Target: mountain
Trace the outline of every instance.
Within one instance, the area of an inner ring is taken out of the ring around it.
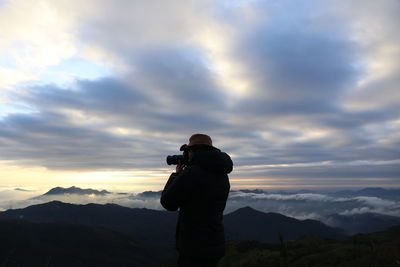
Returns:
[[[247,193],[261,194],[267,192],[261,189],[241,189],[239,190],[230,190],[233,191],[237,191]]]
[[[142,208],[130,208],[124,207],[114,204],[108,204],[104,205],[96,204],[78,205],[65,203],[58,201],[54,201],[43,204],[35,205],[23,209],[9,210],[0,213],[0,218],[16,219],[18,218],[33,222],[60,222],[90,226],[105,227],[123,233],[130,235],[139,240],[149,243],[158,243],[164,245],[173,244],[175,228],[177,217],[177,212],[173,212],[153,210]],[[302,221],[276,213],[266,213],[255,210],[249,207],[244,207],[224,216],[224,222],[227,238],[235,240],[255,240],[267,242],[279,242],[278,233],[282,234],[285,240],[295,239],[303,235],[317,235],[332,238],[344,238],[344,233],[339,229],[329,227],[318,221],[312,220],[306,220]]]
[[[125,258],[131,259],[123,253],[132,249],[128,244],[140,244],[144,248],[143,255],[148,255],[146,248],[150,248],[154,255],[154,259],[171,257],[174,251],[174,239],[177,216],[177,212],[172,212],[123,207],[113,204],[102,205],[98,204],[77,205],[65,203],[58,201],[53,201],[43,204],[30,206],[23,209],[8,210],[0,213],[0,220],[13,220],[5,226],[1,224],[0,241],[6,240],[3,253],[12,252],[7,248],[13,248],[26,243],[30,245],[22,249],[18,248],[18,253],[13,254],[19,263],[22,259],[32,258],[32,266],[39,266],[38,261],[53,260],[57,263],[53,266],[80,266],[72,261],[78,259],[86,266],[95,266],[95,256],[98,251],[106,251],[110,249],[112,259],[117,251],[107,247],[104,243],[113,244],[115,238],[116,248],[121,247],[120,259],[123,263],[114,266],[124,266]],[[278,233],[280,232],[285,240],[295,239],[306,234],[311,235],[318,235],[336,238],[342,237],[340,230],[328,227],[319,222],[310,220],[301,221],[275,213],[265,213],[246,207],[224,216],[224,221],[228,240],[254,240],[270,242],[279,242]],[[90,241],[98,246],[90,250]],[[113,266],[106,261],[103,266]],[[76,248],[71,244],[80,244]],[[77,251],[83,245],[85,249]],[[22,263],[19,266],[30,266]],[[22,233],[18,237],[15,233]],[[105,240],[98,240],[104,236]],[[106,252],[99,260],[106,256]],[[75,243],[69,239],[76,240]],[[15,239],[11,238],[15,235]]]
[[[173,212],[153,210],[142,208],[130,208],[124,207],[114,204],[108,204],[104,205],[96,204],[78,205],[65,203],[58,201],[53,201],[43,204],[35,205],[22,209],[8,210],[0,213],[0,218],[13,219],[23,219],[32,222],[61,222],[65,223],[99,227],[103,227],[129,235],[136,239],[149,244],[158,244],[161,246],[169,246],[173,247],[175,229],[177,217],[177,212]],[[279,242],[278,235],[280,232],[285,240],[295,239],[303,235],[318,235],[323,237],[336,238],[343,238],[344,234],[342,230],[327,226],[318,221],[312,220],[299,220],[276,213],[266,213],[255,210],[249,207],[245,207],[237,210],[224,216],[224,222],[227,239],[236,240],[254,240],[266,242]]]
[[[342,215],[336,214],[328,216],[327,219],[330,223],[330,224],[343,229],[349,234],[362,233],[366,233],[380,231],[384,230],[396,225],[400,225],[400,217],[386,215],[374,213],[362,213],[364,214]]]
[[[34,205],[22,209],[8,210],[0,213],[0,218],[9,219],[21,219],[33,222],[61,222],[69,224],[81,225],[99,227],[104,227],[122,233],[127,234],[140,241],[150,244],[158,244],[161,246],[173,246],[177,212],[173,212],[152,210],[143,208],[128,208],[113,204],[99,205],[101,204],[92,204],[80,205],[64,203],[59,201],[53,201],[44,204]]]
[[[238,190],[232,189],[231,192],[241,192],[245,193],[262,194],[274,194],[289,195],[296,194],[315,193],[319,193],[319,192],[311,190],[302,189],[298,190],[273,190],[255,189],[236,189]]]
[[[80,266],[92,267],[97,266],[135,266],[139,267],[150,266],[171,267],[176,265],[176,258],[164,262],[165,256],[162,252],[129,236],[105,228],[59,223],[34,223],[21,220],[14,220],[0,219],[0,262],[3,267],[20,266],[32,267],[37,266],[59,267]],[[251,266],[255,267],[274,266],[392,266],[398,266],[400,241],[400,225],[384,231],[366,234],[360,234],[341,240],[326,239],[314,236],[304,236],[296,240],[274,244],[262,243],[255,241],[228,241],[226,255],[222,258],[218,266],[223,267],[234,267]]]
[[[354,197],[363,196],[383,198],[400,200],[400,189],[388,189],[377,187],[370,187],[357,190],[342,190],[334,192],[327,192],[315,190],[299,189],[301,190],[274,190],[252,189],[247,189],[231,190],[231,192],[239,192],[259,194],[279,194],[283,195],[302,194],[325,194],[336,197]]]
[[[317,191],[305,189],[300,189],[298,190],[268,190],[268,193],[271,194],[291,195],[296,194],[317,194],[322,193]]]
[[[103,228],[78,225],[72,225],[61,223],[34,223],[21,220],[0,220],[0,260],[1,266],[57,266],[61,267],[78,266],[149,266],[160,261],[163,255],[159,253],[155,253],[154,249],[137,241],[126,235]]]
[[[82,189],[78,187],[72,186],[73,187],[66,188],[60,187],[56,187],[51,189],[42,196],[59,195],[69,194],[88,195],[104,195],[109,194],[111,193],[105,190],[101,190],[101,191],[93,189]]]
[[[360,196],[375,197],[386,199],[400,200],[400,189],[388,189],[376,187],[371,187],[369,188],[364,188],[360,190],[345,190],[332,193],[333,196],[340,197],[356,197]]]
[[[341,239],[345,237],[345,233],[342,229],[334,228],[328,226],[316,220],[299,220],[276,213],[266,213],[258,211],[250,207],[245,207],[237,210],[224,216],[224,220],[226,235],[229,240],[253,240],[263,242],[268,242],[275,243],[279,242],[279,235],[282,235],[284,240],[291,240],[296,239],[304,235],[315,235],[328,238]]]
[[[145,191],[143,192],[142,192],[136,195],[139,197],[146,198],[160,198],[161,196],[162,191]]]
[[[26,192],[31,192],[31,190],[29,190],[21,188],[16,188],[13,190],[17,191]]]

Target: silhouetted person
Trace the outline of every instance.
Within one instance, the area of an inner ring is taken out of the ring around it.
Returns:
[[[223,215],[230,188],[229,178],[227,174],[231,172],[233,167],[232,161],[229,155],[212,146],[212,140],[208,135],[200,134],[195,134],[190,137],[188,146],[183,146],[188,158],[187,165],[181,164],[176,165],[176,172],[171,174],[166,184],[161,196],[161,203],[164,208],[170,211],[176,211],[179,207],[179,213],[176,231],[176,247],[179,253],[178,262],[178,266],[197,267],[195,266],[209,267],[216,266],[221,257],[225,254],[225,237],[223,223]]]

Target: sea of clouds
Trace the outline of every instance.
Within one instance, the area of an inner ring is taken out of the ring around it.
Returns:
[[[372,213],[395,216],[400,217],[400,198],[396,197],[391,194],[377,196],[353,194],[344,195],[339,193],[305,192],[250,190],[232,190],[229,195],[225,211],[225,214],[232,212],[242,207],[249,206],[260,211],[267,212],[274,212],[299,219],[315,219],[330,224],[329,216],[335,214],[349,216],[357,214]],[[44,203],[55,200],[71,203],[78,204],[96,203],[101,204],[112,203],[133,208],[145,208],[159,210],[164,210],[160,203],[160,197],[161,191],[147,191],[140,193],[120,193],[112,192],[103,195],[93,194],[88,194],[82,195],[76,194],[48,195],[38,194],[35,190],[12,189],[0,190],[0,211],[10,209],[23,208],[32,205]]]

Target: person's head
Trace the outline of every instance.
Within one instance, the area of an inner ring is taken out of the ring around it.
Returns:
[[[189,138],[189,142],[186,148],[188,152],[189,160],[191,162],[197,150],[204,150],[215,149],[212,144],[212,140],[211,137],[205,134],[201,134],[197,133],[198,134],[194,134]]]
[[[197,133],[198,134],[194,134],[189,138],[189,142],[188,146],[189,148],[196,145],[204,145],[213,147],[212,146],[212,142],[211,137],[205,134],[201,134]]]

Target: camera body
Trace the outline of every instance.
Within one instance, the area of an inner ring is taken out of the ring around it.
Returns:
[[[185,156],[183,155],[168,155],[166,159],[167,164],[170,165],[175,165],[182,164],[186,165],[187,162],[185,162]]]
[[[185,144],[181,146],[180,151],[184,151],[182,155],[169,155],[166,157],[166,161],[168,165],[188,165],[189,159],[187,145]]]

